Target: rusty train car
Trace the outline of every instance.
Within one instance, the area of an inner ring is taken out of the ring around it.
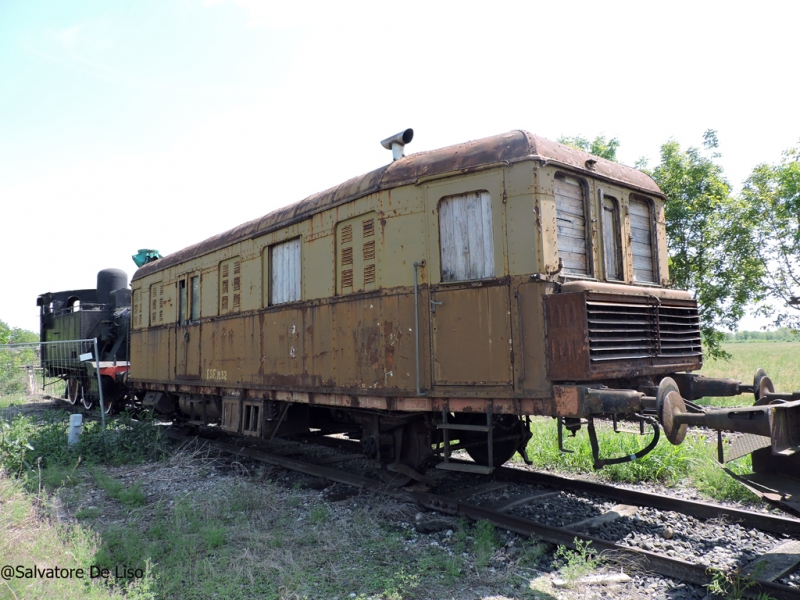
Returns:
[[[488,473],[527,446],[530,415],[551,415],[570,431],[588,424],[597,466],[637,458],[655,446],[661,425],[673,444],[701,417],[690,401],[708,395],[730,395],[750,391],[764,398],[775,391],[763,376],[752,385],[692,375],[703,366],[697,302],[687,292],[670,289],[663,195],[649,175],[520,130],[406,157],[403,148],[414,134],[408,130],[384,141],[396,159],[387,165],[141,267],[132,278],[129,384],[143,392],[145,404],[194,424],[218,424],[223,430],[261,438],[304,433],[343,433],[359,441],[389,483],[423,479],[426,466]],[[633,457],[601,459],[592,423],[595,416],[633,417],[654,429],[653,441]],[[450,451],[465,447],[475,464],[450,461]],[[795,442],[768,430],[773,446]]]

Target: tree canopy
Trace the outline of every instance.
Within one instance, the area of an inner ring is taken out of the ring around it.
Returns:
[[[566,136],[560,137],[557,141],[562,144],[570,146],[611,161],[617,162],[616,151],[620,144],[617,138],[606,139],[603,135],[595,137],[593,140],[579,136],[570,137]]]
[[[773,300],[773,304],[762,304],[760,313],[773,317],[775,326],[800,329],[800,244],[800,146],[785,151],[779,164],[758,164],[744,184],[742,195],[743,201],[736,216],[742,223],[747,225],[750,242],[762,272],[762,284],[766,297]]]
[[[35,342],[39,341],[39,336],[33,332],[19,328],[11,328],[8,324],[1,320],[0,321],[0,344],[11,344],[18,343]]]

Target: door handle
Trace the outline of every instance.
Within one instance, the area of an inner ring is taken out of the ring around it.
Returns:
[[[430,302],[430,303],[432,306],[432,313],[435,314],[436,312],[436,305],[441,305],[444,303],[441,301],[435,301],[431,299]]]
[[[189,333],[187,330],[183,335],[184,342],[188,342],[189,340]]]

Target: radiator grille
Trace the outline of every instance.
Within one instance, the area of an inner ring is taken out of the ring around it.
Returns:
[[[671,306],[654,300],[646,304],[627,303],[591,300],[587,302],[587,321],[589,338],[590,360],[594,362],[620,360],[698,356],[702,354],[698,309],[692,306]]]

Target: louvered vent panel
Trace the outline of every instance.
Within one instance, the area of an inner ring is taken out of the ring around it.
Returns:
[[[233,296],[233,309],[237,311],[240,307],[240,294],[236,293]]]
[[[221,302],[222,311],[227,311],[228,309],[228,296],[223,296]]]
[[[353,265],[353,247],[342,248],[342,265]]]
[[[587,301],[587,311],[590,357],[593,362],[619,360],[645,359],[654,357],[699,356],[701,352],[698,310],[694,307],[669,306],[654,302],[642,304],[595,301]]]
[[[225,262],[222,266],[222,277],[226,279],[229,275],[229,265]]]
[[[364,243],[363,250],[363,261],[375,261],[375,240]]]
[[[364,267],[364,283],[366,284],[375,283],[375,274],[376,272],[374,263]]]
[[[363,237],[369,237],[374,235],[374,219],[370,219],[362,221],[363,231]]]
[[[343,288],[348,287],[352,287],[353,283],[353,269],[342,270],[342,284],[341,284]]]
[[[352,242],[353,236],[352,225],[347,225],[341,228],[341,242],[344,244]]]

